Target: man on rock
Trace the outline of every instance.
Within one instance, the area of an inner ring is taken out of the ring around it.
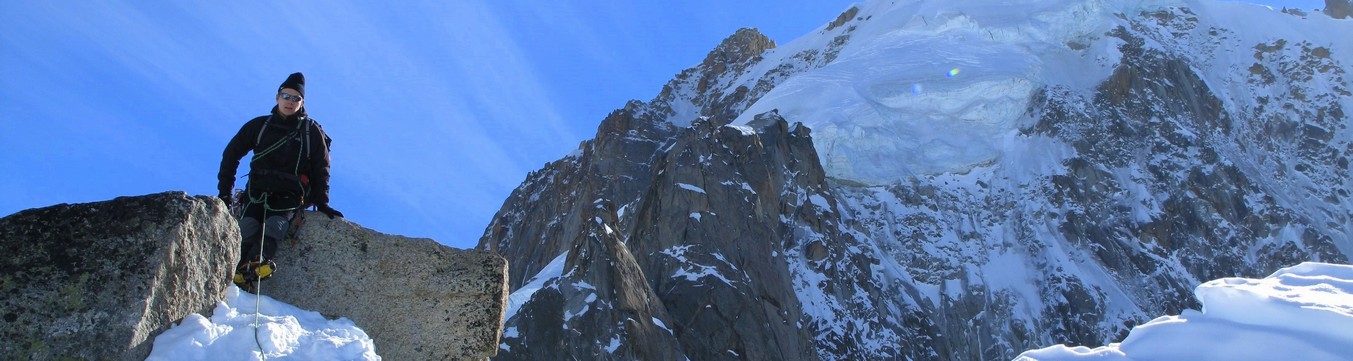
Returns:
[[[311,205],[331,218],[342,217],[342,213],[329,206],[329,185],[330,171],[329,138],[317,122],[309,118],[304,107],[305,78],[298,72],[292,74],[279,86],[275,98],[277,104],[268,115],[257,117],[247,122],[230,141],[224,151],[218,175],[219,196],[227,205],[231,204],[236,171],[243,156],[252,151],[248,181],[240,201],[243,211],[239,222],[242,246],[240,260],[233,278],[235,283],[250,292],[257,281],[271,276],[277,267],[273,259],[277,246],[287,232],[292,215]]]

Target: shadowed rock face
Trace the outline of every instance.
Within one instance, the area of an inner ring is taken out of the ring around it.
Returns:
[[[702,120],[682,131],[659,153],[654,170],[637,201],[625,204],[622,211],[608,199],[598,199],[589,209],[571,216],[584,228],[570,244],[564,268],[566,276],[545,285],[507,327],[531,331],[506,340],[499,359],[544,359],[557,355],[559,345],[576,353],[620,359],[708,359],[731,353],[759,359],[800,359],[813,356],[812,334],[798,326],[799,312],[781,242],[780,215],[792,216],[803,201],[798,192],[800,181],[811,182],[821,190],[824,180],[804,128],[790,132],[784,120],[775,115],[759,128],[742,130]],[[751,272],[749,276],[725,282],[713,273],[704,277],[690,262],[732,273]],[[626,213],[633,226],[622,226],[620,212]],[[615,340],[613,351],[597,340]],[[637,234],[626,236],[622,229],[633,229]],[[569,332],[554,332],[562,323]],[[795,199],[782,199],[786,193]]]
[[[155,336],[190,313],[209,312],[226,288],[239,248],[238,227],[215,197],[191,197],[182,192],[169,192],[137,197],[123,197],[103,202],[59,205],[23,211],[0,219],[0,244],[6,256],[0,262],[0,353],[6,358],[41,360],[76,358],[95,359],[144,360],[149,354]]]
[[[261,293],[304,309],[317,311],[329,317],[346,317],[363,329],[375,342],[377,353],[391,360],[460,360],[487,359],[497,350],[507,292],[507,264],[503,258],[487,251],[454,249],[430,240],[382,234],[340,218],[331,220],[320,212],[305,212],[306,221],[300,231],[298,243],[280,245],[276,255],[280,267],[275,276],[261,283]]]
[[[191,197],[180,191],[83,204],[61,205],[23,211],[0,219],[0,245],[6,254],[0,268],[0,358],[41,360],[78,359],[143,360],[149,355],[154,337],[191,313],[209,313],[229,286],[240,244],[237,222],[216,197]],[[263,294],[305,309],[314,310],[331,317],[347,317],[368,333],[384,358],[403,360],[466,360],[490,358],[497,350],[507,289],[507,264],[503,258],[485,251],[452,249],[430,240],[380,234],[342,219],[331,220],[319,213],[309,213],[299,243],[278,247],[279,271],[259,288]]]

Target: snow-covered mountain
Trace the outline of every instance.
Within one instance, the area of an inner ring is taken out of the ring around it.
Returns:
[[[1057,344],[1099,346],[1121,340],[1134,325],[1199,307],[1190,292],[1203,281],[1228,277],[1260,277],[1307,260],[1347,264],[1353,253],[1349,160],[1353,147],[1348,111],[1353,108],[1353,22],[1319,13],[1285,12],[1253,5],[1211,1],[879,1],[857,4],[817,31],[782,46],[747,28],[726,39],[700,64],[677,75],[653,101],[630,103],[603,119],[596,136],[576,152],[529,175],[495,217],[478,245],[509,258],[513,294],[498,359],[801,360],[826,359],[1009,359],[1026,350]]]

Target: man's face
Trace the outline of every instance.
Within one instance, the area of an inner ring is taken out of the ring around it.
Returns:
[[[279,110],[284,116],[289,116],[295,113],[303,106],[304,100],[295,89],[283,88],[278,94],[276,98]]]

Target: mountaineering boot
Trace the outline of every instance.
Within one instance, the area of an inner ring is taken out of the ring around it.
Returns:
[[[265,261],[253,261],[242,263],[237,267],[233,278],[233,282],[242,289],[253,294],[258,282],[269,277],[276,271],[277,267],[275,263],[270,259]]]
[[[276,269],[276,264],[272,260],[268,260],[259,264],[254,268],[254,273],[257,280],[261,280],[269,278],[273,273]]]
[[[236,274],[234,278],[235,285],[243,291],[249,293],[253,294],[257,294],[256,289],[256,285],[257,281],[245,281],[240,274]]]
[[[255,281],[249,281],[250,276],[246,275],[241,268],[245,265],[242,264],[236,271],[232,279],[234,284],[242,290],[249,293],[256,293]]]

